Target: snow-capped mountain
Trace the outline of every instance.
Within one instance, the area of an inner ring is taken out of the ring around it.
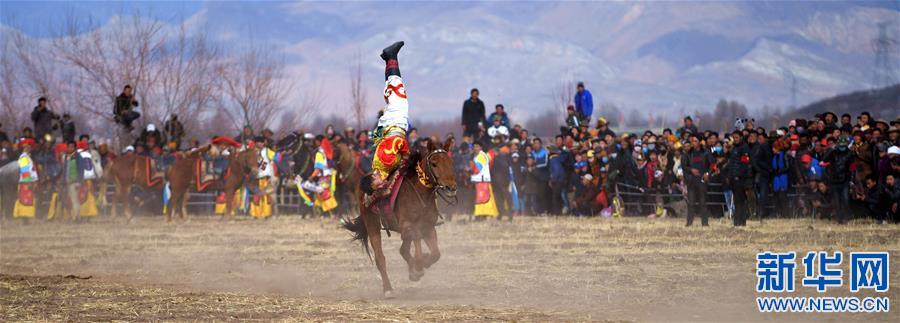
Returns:
[[[378,54],[382,47],[396,40],[408,41],[399,59],[417,119],[456,116],[470,88],[479,87],[488,106],[502,102],[515,117],[529,117],[557,107],[552,93],[565,81],[584,81],[599,103],[611,103],[627,109],[689,111],[711,109],[720,97],[737,100],[752,108],[767,106],[786,107],[792,103],[791,86],[796,82],[798,106],[840,93],[872,87],[874,60],[871,40],[878,34],[878,23],[887,23],[890,37],[900,38],[900,1],[812,2],[712,2],[315,2],[281,3],[206,2],[197,8],[186,9],[192,25],[202,26],[226,45],[265,42],[284,55],[289,64],[288,72],[297,81],[299,98],[305,88],[322,88],[328,113],[341,113],[349,103],[350,66],[360,61],[364,68],[364,84],[371,84],[368,97],[373,109],[380,104],[382,67]],[[900,46],[890,52],[896,75],[900,78]]]

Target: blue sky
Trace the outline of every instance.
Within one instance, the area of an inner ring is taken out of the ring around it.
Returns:
[[[377,55],[381,48],[395,40],[408,41],[401,58],[401,68],[408,81],[414,106],[426,116],[440,116],[445,110],[457,111],[471,87],[479,87],[487,104],[502,103],[517,116],[531,116],[554,107],[553,88],[568,81],[585,81],[599,103],[634,109],[691,111],[711,109],[720,97],[741,101],[753,109],[766,106],[785,107],[791,99],[784,77],[791,72],[799,80],[798,100],[802,105],[830,95],[871,87],[873,54],[870,45],[878,22],[888,22],[895,38],[900,38],[900,1],[742,2],[324,2],[151,1],[135,2],[99,1],[1,1],[0,22],[15,25],[31,37],[47,37],[71,15],[83,20],[90,16],[99,26],[115,15],[140,10],[172,25],[190,18],[204,26],[212,38],[227,46],[261,42],[288,59],[288,74],[302,87],[322,86],[329,110],[341,113],[347,104],[348,66],[355,57],[361,57],[367,82],[373,83],[368,100],[377,109],[382,67]],[[893,58],[900,62],[900,53],[892,52]]]
[[[60,22],[64,22],[70,15],[83,18],[90,16],[99,24],[103,24],[112,16],[137,10],[153,13],[158,19],[172,23],[177,23],[195,14],[204,6],[204,2],[196,1],[9,1],[0,1],[0,17],[4,24],[11,19],[17,21],[22,30],[31,36],[44,37],[53,35],[47,26],[56,26]]]

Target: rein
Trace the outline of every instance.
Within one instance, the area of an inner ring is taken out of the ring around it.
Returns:
[[[447,153],[444,149],[437,149],[430,152],[417,164],[416,169],[417,175],[420,183],[431,191],[433,195],[440,197],[446,203],[450,205],[455,205],[458,201],[458,197],[454,195],[452,200],[446,196],[444,192],[447,188],[438,181],[430,162],[431,157],[436,154]],[[424,168],[421,166],[424,162]]]

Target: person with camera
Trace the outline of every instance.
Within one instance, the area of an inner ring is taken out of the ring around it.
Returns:
[[[59,120],[59,115],[52,111],[48,105],[48,101],[46,97],[42,97],[38,99],[38,105],[32,109],[31,118],[34,124],[33,132],[34,136],[38,140],[42,140],[46,134],[52,134],[53,130],[57,129],[56,120]]]
[[[131,123],[135,120],[140,117],[140,113],[139,113],[133,109],[139,106],[139,102],[135,99],[131,85],[125,85],[121,94],[115,99],[114,114],[116,123],[123,125],[127,131],[133,130]]]

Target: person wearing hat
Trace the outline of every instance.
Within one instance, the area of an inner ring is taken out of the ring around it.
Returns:
[[[850,167],[856,154],[848,147],[850,143],[848,136],[840,136],[835,147],[826,152],[820,163],[826,167],[826,173],[825,180],[828,185],[832,197],[832,201],[835,205],[836,219],[839,224],[844,224],[848,221],[850,216],[849,204],[849,184],[852,178]]]
[[[481,220],[487,217],[497,217],[499,212],[492,186],[491,159],[490,155],[485,152],[481,143],[476,141],[473,145],[473,158],[470,163],[471,173],[470,180],[475,186],[476,195],[473,212],[477,219]]]
[[[609,125],[607,121],[604,117],[600,117],[597,119],[596,130],[593,137],[600,138],[604,138],[608,135],[612,137],[616,137],[616,133],[609,129]]]
[[[509,136],[509,131],[507,126],[503,125],[502,117],[498,116],[494,116],[491,127],[487,129],[488,134],[492,139],[492,141],[497,142],[504,142]]]
[[[574,198],[572,202],[574,211],[577,216],[592,216],[599,211],[599,206],[596,202],[597,195],[600,193],[599,187],[595,183],[593,174],[585,174],[580,177],[580,183],[577,187]]]
[[[162,134],[156,127],[153,123],[150,123],[141,133],[138,140],[144,143],[144,144],[148,150],[152,150],[156,147],[161,147],[163,142]]]
[[[584,82],[578,82],[576,88],[576,93],[574,97],[574,107],[576,111],[578,116],[583,123],[589,124],[592,116],[593,110],[593,100],[591,92],[585,88]]]
[[[78,194],[78,212],[74,213],[81,217],[98,215],[95,193],[95,182],[98,178],[102,178],[102,167],[100,164],[99,156],[95,156],[88,141],[81,140],[76,143],[76,150],[75,155],[71,157],[75,159],[76,165],[80,162],[81,175],[77,185],[78,192],[87,192],[84,194]]]
[[[293,168],[293,173],[299,178],[301,182],[305,181],[308,182],[314,170],[315,158],[317,148],[315,144],[315,136],[310,133],[305,133],[302,135],[303,141],[301,146],[293,156],[294,163]]]
[[[269,147],[267,138],[263,136],[257,136],[254,140],[254,146],[259,152],[259,162],[257,174],[258,189],[250,205],[249,213],[252,217],[259,218],[264,218],[272,215],[272,207],[274,199],[275,189],[275,185],[267,185],[270,183],[278,183],[277,170],[277,164],[281,156]]]
[[[875,145],[876,149],[874,173],[877,177],[877,182],[881,184],[885,183],[885,180],[888,174],[892,173],[891,161],[891,157],[888,152],[888,150],[893,147],[889,147],[887,142],[882,142]]]
[[[21,153],[18,159],[18,163],[19,169],[17,198],[13,212],[13,218],[19,218],[30,219],[35,217],[35,208],[37,204],[35,200],[35,192],[39,177],[38,169],[35,164],[32,158],[31,153],[36,145],[36,141],[31,138],[21,138],[17,145]]]

